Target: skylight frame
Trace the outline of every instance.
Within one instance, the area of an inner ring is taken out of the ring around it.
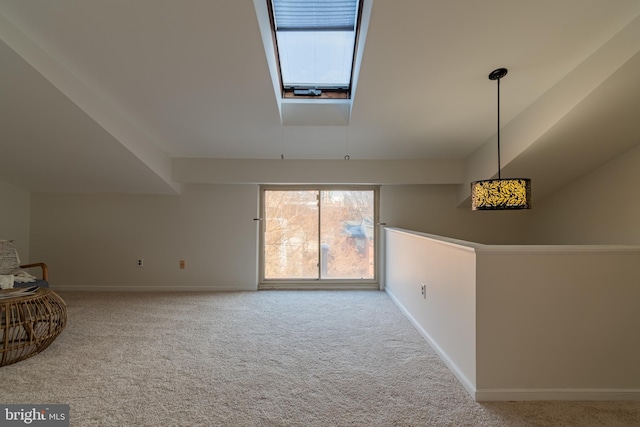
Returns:
[[[349,81],[345,84],[329,84],[315,83],[311,82],[297,85],[292,85],[284,82],[278,38],[274,8],[274,0],[266,0],[270,23],[279,83],[280,85],[280,91],[282,99],[351,99],[355,76],[355,66],[358,53],[364,0],[355,0],[355,14],[353,47],[352,54],[350,58],[349,75]],[[330,28],[316,27],[314,31],[319,32],[327,31],[335,28]],[[299,28],[287,28],[279,30],[282,32],[295,31]],[[316,92],[322,92],[318,96]]]

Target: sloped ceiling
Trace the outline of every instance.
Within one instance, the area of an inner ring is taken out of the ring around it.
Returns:
[[[639,25],[640,3],[636,0],[544,0],[525,2],[506,0],[374,0],[349,126],[282,126],[254,5],[252,0],[135,0],[0,0],[0,121],[1,131],[0,179],[31,191],[173,193],[180,189],[171,176],[171,159],[279,159],[282,153],[289,159],[341,159],[348,148],[352,160],[461,159],[469,162],[468,179],[496,168],[490,153],[496,131],[495,84],[486,77],[496,67],[509,67],[509,75],[502,81],[502,123],[527,144],[509,147],[508,132],[503,138],[507,170],[518,175],[530,173],[546,182],[548,192],[640,143],[638,126],[635,76],[640,75],[640,66],[634,56],[640,49]],[[562,94],[567,106],[544,116],[544,126],[534,106],[546,98],[549,105],[554,94]],[[583,82],[580,78],[591,69],[600,71]],[[536,132],[528,132],[526,122],[540,124]],[[625,30],[631,35],[612,44]],[[541,170],[540,164],[555,165]]]

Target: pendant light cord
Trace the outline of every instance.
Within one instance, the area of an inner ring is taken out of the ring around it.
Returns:
[[[508,70],[505,68],[500,68],[495,70],[489,74],[489,80],[497,80],[497,132],[498,164],[498,179],[501,180],[501,170],[500,147],[500,80],[507,74]]]
[[[501,170],[500,147],[500,82],[501,78],[497,78],[497,137],[498,159],[498,179],[501,179]]]

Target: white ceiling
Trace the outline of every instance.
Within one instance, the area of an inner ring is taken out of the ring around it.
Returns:
[[[283,154],[290,159],[340,159],[348,151],[352,159],[466,159],[496,134],[496,85],[486,77],[494,68],[507,67],[510,73],[502,81],[502,122],[506,125],[529,112],[532,105],[566,81],[565,77],[594,57],[612,39],[640,15],[639,0],[374,0],[349,126],[282,126],[253,0],[0,0],[0,123],[2,127],[0,178],[32,191],[97,191],[152,192],[171,187],[170,172],[161,177],[140,158],[141,151],[159,158],[277,159]],[[617,99],[589,88],[591,110],[576,108],[572,116],[562,111],[546,126],[565,139],[584,135],[584,123],[604,119]],[[635,144],[628,140],[599,160],[588,159],[590,168]],[[555,144],[552,131],[540,139],[540,146]]]

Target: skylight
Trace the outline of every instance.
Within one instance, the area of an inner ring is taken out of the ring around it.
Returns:
[[[313,96],[349,98],[352,81],[352,74],[358,27],[359,0],[269,0],[272,13],[272,25],[276,40],[283,96]]]

